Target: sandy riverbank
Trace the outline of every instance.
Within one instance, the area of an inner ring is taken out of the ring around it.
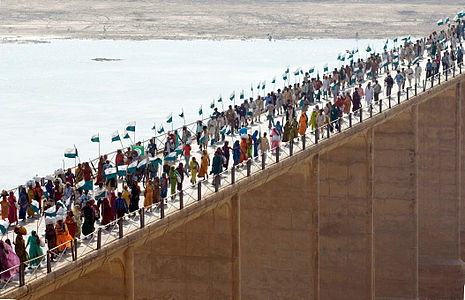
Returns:
[[[4,40],[49,38],[94,39],[131,39],[135,40],[158,39],[264,39],[269,34],[276,39],[354,38],[357,31],[360,38],[382,38],[406,35],[421,36],[437,28],[436,20],[448,16],[452,18],[458,10],[462,9],[458,1],[410,1],[406,3],[394,1],[314,1],[262,1],[258,0],[244,1],[189,1],[185,0],[165,1],[122,0],[118,1],[94,0],[66,1],[50,0],[32,1],[22,0],[2,0],[0,4],[0,37]]]

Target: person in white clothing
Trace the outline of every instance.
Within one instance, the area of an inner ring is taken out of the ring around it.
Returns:
[[[414,71],[409,63],[407,70],[406,71],[406,76],[409,83],[409,87],[413,86],[412,85],[411,82],[412,84],[413,74],[414,76]]]
[[[418,84],[420,83],[421,73],[422,73],[422,69],[419,63],[418,62],[415,68],[415,83]]]
[[[374,92],[372,86],[371,88],[371,83],[369,82],[366,87],[365,90],[365,100],[368,107],[371,103],[372,103],[374,95]]]

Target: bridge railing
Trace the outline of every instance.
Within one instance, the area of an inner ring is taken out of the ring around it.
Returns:
[[[126,235],[130,234],[148,225],[153,224],[164,218],[198,202],[219,191],[222,187],[231,186],[250,177],[275,164],[307,149],[317,144],[323,139],[328,139],[345,131],[350,130],[366,120],[409,100],[414,96],[422,93],[462,73],[463,64],[454,65],[448,69],[440,72],[426,79],[422,87],[417,84],[403,92],[397,92],[394,96],[382,97],[367,107],[362,106],[361,108],[307,133],[288,142],[284,142],[278,147],[262,153],[216,175],[213,175],[211,183],[207,180],[200,181],[163,199],[160,203],[141,208],[105,225],[99,226],[91,233],[77,241],[69,241],[50,249],[43,255],[0,272],[0,276],[4,275],[13,270],[19,270],[18,273],[1,281],[0,286],[0,295],[7,293],[53,271],[73,263],[78,259],[100,250],[103,246],[107,247],[121,239]],[[38,260],[39,264],[26,270],[26,266]],[[71,248],[65,247],[64,251],[58,250],[67,244],[71,244]],[[45,261],[47,267],[44,269],[39,266]],[[324,138],[320,138],[322,132],[324,132]]]

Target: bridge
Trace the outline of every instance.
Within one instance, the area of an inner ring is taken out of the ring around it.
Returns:
[[[211,187],[199,184],[192,194],[183,194],[178,202],[171,203],[172,209],[155,214],[142,209],[136,214],[110,224],[108,237],[102,236],[101,230],[79,244],[80,253],[74,245],[72,257],[63,258],[64,263],[52,271],[50,263],[30,280],[20,280],[20,284],[5,290],[1,297],[23,299],[306,299],[463,299],[465,242],[465,207],[461,185],[465,176],[464,126],[465,110],[465,77],[459,69],[454,67],[450,74],[440,74],[427,82],[427,88],[382,101],[343,121],[342,129],[324,140],[308,133],[297,142],[284,145],[275,152],[266,154],[257,160],[249,160],[243,167],[223,174],[222,185]]]

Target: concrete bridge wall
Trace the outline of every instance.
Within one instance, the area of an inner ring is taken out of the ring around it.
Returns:
[[[465,168],[464,133],[462,122],[465,117],[465,77],[461,76],[369,120],[350,131],[344,132],[230,187],[199,203],[123,239],[119,243],[101,250],[101,254],[79,260],[60,274],[52,274],[17,291],[13,296],[29,299],[364,299],[463,299],[465,248],[459,237],[465,233],[464,198],[461,194]]]

